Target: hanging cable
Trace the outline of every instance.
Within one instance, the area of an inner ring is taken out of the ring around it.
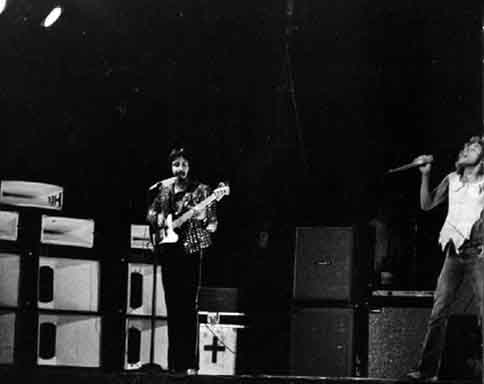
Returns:
[[[299,152],[304,171],[306,176],[309,175],[309,168],[306,151],[302,126],[300,120],[296,94],[292,63],[290,49],[293,32],[296,28],[293,23],[294,5],[294,0],[287,0],[286,5],[286,23],[284,45],[284,56],[286,71],[286,82],[287,91],[294,115],[295,126]]]

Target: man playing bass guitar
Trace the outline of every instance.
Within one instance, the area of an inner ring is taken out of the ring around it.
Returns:
[[[176,148],[169,154],[169,163],[174,177],[160,183],[158,192],[150,206],[147,215],[147,220],[151,227],[154,252],[160,255],[162,266],[162,276],[168,315],[168,338],[169,342],[168,361],[170,371],[178,373],[195,374],[198,370],[198,330],[197,305],[201,275],[201,262],[203,253],[212,243],[211,234],[217,230],[217,217],[214,203],[199,205],[208,198],[211,192],[208,186],[196,181],[189,177],[190,165],[190,158],[183,148]],[[177,233],[173,238],[166,236],[173,219],[183,215],[186,219],[179,225]]]

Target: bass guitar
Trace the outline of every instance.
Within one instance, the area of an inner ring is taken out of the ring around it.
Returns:
[[[218,187],[205,199],[176,218],[174,219],[172,213],[165,217],[160,213],[157,220],[158,224],[157,228],[152,232],[152,241],[154,245],[158,245],[166,243],[175,243],[178,241],[179,237],[175,230],[180,227],[197,213],[199,213],[208,207],[216,201],[220,201],[223,197],[230,194],[230,188],[227,184],[220,183]]]

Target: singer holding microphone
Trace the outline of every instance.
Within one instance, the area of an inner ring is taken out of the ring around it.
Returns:
[[[447,216],[440,233],[439,242],[445,255],[445,260],[439,276],[434,295],[434,300],[425,338],[422,347],[417,369],[406,376],[410,379],[417,380],[437,381],[446,334],[447,323],[455,303],[464,298],[456,294],[464,280],[469,280],[474,294],[479,300],[481,320],[483,319],[484,271],[484,137],[472,137],[463,147],[459,153],[455,166],[455,171],[448,174],[434,190],[430,191],[429,185],[432,157],[425,155],[417,157],[413,163],[418,164],[421,174],[420,197],[420,205],[423,210],[428,211],[446,200],[448,204]]]

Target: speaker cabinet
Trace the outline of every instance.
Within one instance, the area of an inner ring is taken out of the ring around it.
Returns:
[[[137,249],[153,251],[153,246],[151,242],[150,234],[150,230],[148,225],[138,225],[132,224],[130,232],[130,245],[132,249]]]
[[[8,180],[2,180],[0,183],[0,204],[47,209],[62,210],[63,202],[63,188],[59,186],[50,184],[26,181]]]
[[[421,347],[425,334],[428,320],[431,311],[431,307],[385,307],[372,310],[369,315],[368,354],[368,373],[369,377],[387,378],[400,378],[406,375],[410,370],[415,369],[419,356]]]
[[[330,307],[332,308],[312,308],[296,309],[292,315],[290,329],[290,366],[292,375],[317,376],[354,376],[356,369],[355,361],[356,357],[355,328],[355,311],[352,307],[342,308]]]
[[[0,364],[13,364],[14,362],[15,329],[16,315],[14,312],[6,311],[0,311]]]
[[[151,319],[133,317],[126,319],[126,331],[125,354],[124,368],[128,370],[141,368],[142,365],[150,362],[151,324]],[[168,369],[168,334],[167,321],[159,319],[155,321],[155,337],[154,362],[158,364],[164,369]]]
[[[57,245],[86,248],[93,248],[94,244],[94,221],[89,219],[82,219],[54,216],[42,215],[40,243],[44,244]]]
[[[247,318],[247,326],[243,331],[238,334],[237,345],[238,345],[237,368],[237,374],[268,375],[288,375],[290,370],[289,364],[290,358],[290,328],[292,316],[288,311],[281,311],[279,312],[271,310],[264,312],[249,312]]]
[[[128,279],[127,314],[132,315],[152,315],[153,282],[153,266],[148,264],[136,263],[128,263]],[[157,270],[156,289],[157,302],[156,305],[156,315],[166,317],[167,313],[164,289],[161,275],[164,271],[160,266],[156,266]]]
[[[19,213],[17,212],[0,210],[0,240],[17,241],[18,237],[19,217]]]
[[[342,301],[349,302],[354,299],[354,284],[355,272],[354,259],[356,247],[355,232],[352,227],[297,227],[296,232],[293,292],[293,299],[297,301]]]
[[[39,284],[38,307],[42,309],[68,310],[89,311],[97,311],[99,298],[99,274],[100,276],[99,261],[61,258],[39,257]]]
[[[38,335],[38,357],[37,362],[39,365],[62,366],[91,367],[100,367],[101,322],[100,316],[81,315],[39,314]]]
[[[0,306],[18,307],[19,297],[19,288],[20,266],[21,257],[19,253],[7,251],[0,251]]]

